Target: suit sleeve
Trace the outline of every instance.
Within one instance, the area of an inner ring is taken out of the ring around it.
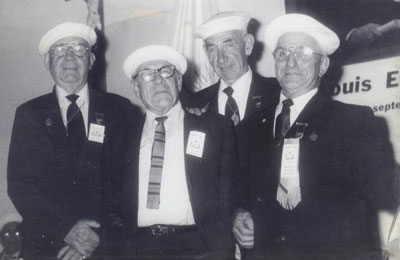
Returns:
[[[23,218],[24,222],[32,232],[41,237],[50,241],[62,241],[70,229],[75,223],[69,223],[65,217],[68,212],[61,212],[55,200],[48,195],[46,180],[46,156],[38,129],[38,125],[29,109],[24,109],[21,107],[17,109],[11,139],[8,161],[8,194],[14,205]],[[42,224],[47,226],[46,230],[52,230],[52,234],[45,234]]]

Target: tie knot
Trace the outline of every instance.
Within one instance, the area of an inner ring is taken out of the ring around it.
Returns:
[[[79,97],[78,95],[74,94],[70,95],[66,96],[66,97],[70,102],[75,103],[76,101]]]
[[[229,97],[231,97],[234,91],[232,87],[231,86],[229,86],[227,87],[222,91]]]
[[[294,104],[292,100],[293,99],[286,99],[282,102],[284,107],[290,107]]]
[[[168,117],[167,116],[164,116],[160,117],[156,117],[155,119],[158,123],[162,123],[166,121]]]

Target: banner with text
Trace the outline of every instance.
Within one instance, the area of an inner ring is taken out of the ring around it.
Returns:
[[[376,116],[385,118],[388,124],[390,139],[392,143],[397,163],[400,164],[400,56],[343,66],[343,75],[339,82],[335,87],[333,91],[333,98],[347,103],[371,106]]]

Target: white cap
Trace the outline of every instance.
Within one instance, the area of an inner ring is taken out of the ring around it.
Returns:
[[[305,33],[309,35],[315,39],[320,45],[325,53],[328,55],[332,54],[340,45],[340,41],[336,33],[318,21],[311,17],[306,15],[300,14],[287,14],[279,17],[273,20],[267,27],[265,33],[265,42],[268,47],[271,51],[274,51],[278,42],[280,37],[285,33],[292,32],[300,32]]]
[[[223,12],[215,15],[211,17],[207,20],[195,30],[195,37],[198,38],[205,39],[209,37],[218,33],[234,30],[239,30],[247,32],[248,24],[251,18],[247,13],[241,12]]]
[[[67,22],[58,25],[49,30],[42,38],[39,44],[39,51],[40,55],[46,54],[54,43],[62,38],[74,36],[79,37],[85,40],[92,46],[96,43],[97,37],[96,33],[92,28],[87,25],[78,23]]]
[[[123,65],[123,69],[126,76],[130,79],[135,74],[138,67],[142,64],[148,61],[157,60],[163,60],[167,61],[175,66],[179,72],[183,75],[187,68],[187,62],[185,57],[174,49],[168,46],[160,45],[150,45],[138,49],[130,54],[126,59]]]

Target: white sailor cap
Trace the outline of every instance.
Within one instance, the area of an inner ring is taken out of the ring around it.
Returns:
[[[39,44],[39,51],[40,55],[46,54],[54,43],[59,40],[66,37],[74,36],[79,37],[85,40],[92,46],[96,43],[97,37],[96,33],[92,28],[87,25],[79,23],[65,22],[54,27],[47,32],[42,38]]]
[[[300,32],[305,33],[309,35],[314,38],[320,45],[325,53],[329,55],[336,51],[340,44],[340,41],[336,33],[318,21],[311,17],[306,15],[300,14],[287,14],[279,17],[273,20],[267,27],[265,31],[265,42],[268,47],[271,51],[274,51],[278,42],[280,37],[285,33],[292,32]]]
[[[130,54],[126,59],[123,65],[123,69],[126,76],[130,79],[135,74],[138,67],[142,64],[148,61],[157,60],[163,60],[167,61],[175,66],[178,71],[183,75],[187,68],[187,61],[185,57],[174,49],[168,46],[162,45],[150,45],[138,49]]]
[[[215,15],[211,17],[207,20],[195,30],[195,37],[200,38],[204,40],[210,36],[223,32],[228,31],[235,30],[239,30],[247,32],[248,23],[252,19],[247,13],[243,12],[223,12]]]

